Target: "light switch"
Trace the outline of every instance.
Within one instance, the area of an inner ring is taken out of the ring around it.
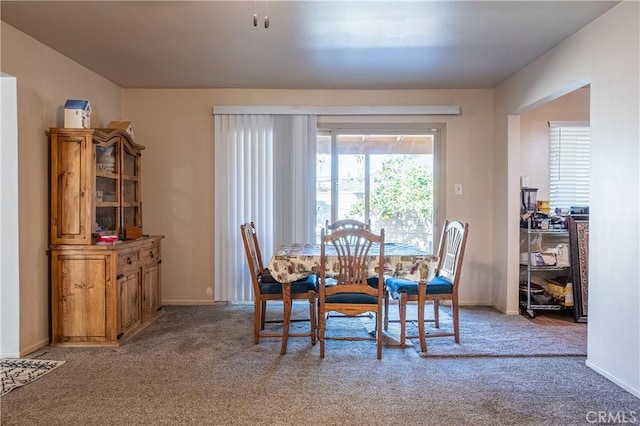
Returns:
[[[455,184],[454,189],[455,196],[456,195],[462,195],[463,190],[462,189],[462,184]]]

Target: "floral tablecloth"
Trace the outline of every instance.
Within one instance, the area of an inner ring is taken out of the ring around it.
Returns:
[[[274,278],[280,282],[292,282],[319,272],[321,244],[288,243],[279,249],[271,259],[268,266]],[[401,243],[384,243],[384,253],[385,275],[404,278],[412,281],[427,280],[432,279],[437,260],[437,256],[425,252],[416,247]],[[333,267],[338,261],[337,253],[332,245],[326,245],[327,264],[326,275],[330,277],[334,275],[331,272],[338,269]],[[374,245],[370,250],[371,259],[369,271],[370,276],[377,276],[376,261],[380,246]]]

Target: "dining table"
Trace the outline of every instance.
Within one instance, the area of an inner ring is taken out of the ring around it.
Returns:
[[[284,310],[283,315],[283,334],[281,354],[286,354],[292,304],[290,283],[319,273],[321,261],[321,244],[295,243],[285,243],[271,257],[268,267],[273,277],[282,284],[282,290]],[[438,259],[436,255],[427,252],[413,245],[404,243],[384,242],[384,275],[415,281],[426,281],[433,277],[435,267]],[[338,262],[338,254],[332,243],[325,246],[326,265],[325,272],[326,277],[335,277],[335,271],[339,269],[333,266]],[[376,267],[380,249],[379,244],[373,244],[369,252],[370,258],[368,273],[370,277],[378,275]]]

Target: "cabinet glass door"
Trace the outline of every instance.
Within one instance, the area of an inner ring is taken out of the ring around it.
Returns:
[[[95,158],[96,164],[95,204],[96,210],[95,224],[94,233],[101,235],[115,235],[119,234],[120,210],[120,191],[119,172],[120,164],[118,160],[120,147],[118,143],[115,142],[103,145],[96,145],[96,154]]]
[[[122,207],[123,211],[122,218],[122,227],[125,232],[128,227],[142,227],[141,218],[141,211],[140,176],[140,157],[128,150],[126,145],[124,145],[123,152],[123,160],[122,164],[123,168],[122,179]]]

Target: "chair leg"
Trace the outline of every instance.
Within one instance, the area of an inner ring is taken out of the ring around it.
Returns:
[[[419,338],[422,352],[426,352],[426,340],[425,319],[425,315],[426,291],[426,282],[419,282],[418,291],[418,307],[417,305],[418,313],[417,311],[418,322]]]
[[[454,339],[456,344],[460,344],[459,325],[459,309],[458,302],[456,297],[455,297],[451,299],[452,307],[453,322],[454,332]]]
[[[384,300],[385,305],[384,308],[384,330],[388,330],[389,320],[389,298],[391,297],[389,293],[386,292]]]
[[[265,308],[261,309],[262,303],[259,298],[258,295],[254,303],[254,344],[258,344],[260,335],[261,325],[261,320],[260,320],[263,315]]]
[[[283,311],[283,329],[282,338],[281,355],[285,355],[287,351],[287,347],[289,332],[290,320],[292,304],[291,295],[291,287],[290,283],[282,283],[283,303],[284,308]]]
[[[310,324],[310,328],[311,344],[314,345],[316,344],[316,335],[317,331],[316,322],[316,311],[315,307],[316,299],[316,295],[315,291],[308,291],[309,301],[309,306]]]
[[[379,309],[378,308],[378,313],[376,313],[376,320],[377,328],[376,332],[377,348],[377,358],[379,361],[382,357],[382,339],[383,341],[382,324],[381,307],[382,306],[378,305]]]
[[[261,311],[260,321],[261,321],[260,325],[260,329],[263,330],[264,330],[265,327],[267,302],[268,301],[264,300],[261,303]]]
[[[320,345],[320,358],[324,358],[325,353],[324,352],[325,338],[326,320],[326,316],[324,310],[324,304],[321,302],[319,302],[318,317],[318,338]]]
[[[399,301],[399,306],[400,328],[400,345],[403,350],[406,346],[406,313],[408,297],[407,298],[407,293],[401,293]]]
[[[433,301],[434,309],[434,322],[435,328],[439,328],[439,299],[438,301],[437,299]]]

